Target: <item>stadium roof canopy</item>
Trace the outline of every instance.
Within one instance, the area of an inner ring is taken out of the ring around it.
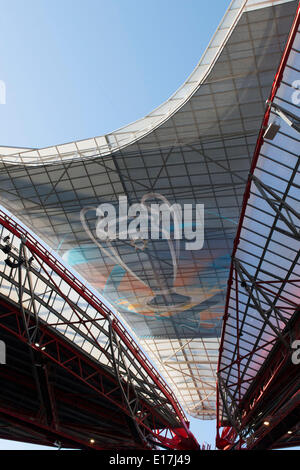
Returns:
[[[42,149],[0,148],[0,202],[55,250],[112,304],[129,328],[135,332],[141,344],[166,378],[190,415],[202,418],[215,418],[215,387],[219,342],[232,249],[251,161],[269,93],[297,7],[297,1],[249,1],[235,0],[231,4],[211,42],[195,70],[180,89],[166,102],[144,118],[108,135]],[[183,240],[175,246],[164,240],[137,245],[126,241],[118,241],[109,246],[94,238],[97,205],[106,202],[117,204],[119,196],[127,195],[129,204],[140,202],[143,197],[156,202],[166,198],[170,204],[203,203],[205,208],[205,241],[202,249],[187,251]],[[84,209],[89,230],[84,229],[80,215]]]
[[[294,343],[300,339],[299,307],[300,303],[300,190],[299,154],[300,132],[299,82],[300,72],[300,10],[299,6],[287,45],[274,81],[255,152],[246,189],[242,213],[234,246],[222,337],[218,376],[220,396],[219,424],[231,425],[242,437],[251,436],[251,448],[264,448],[271,443],[273,447],[285,447],[299,445],[300,439],[299,414],[300,395],[299,391],[300,375],[299,365],[293,361]]]

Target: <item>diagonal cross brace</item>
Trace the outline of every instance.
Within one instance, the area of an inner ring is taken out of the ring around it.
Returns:
[[[287,321],[281,314],[279,310],[275,305],[274,301],[271,300],[261,287],[246,269],[238,259],[233,258],[236,270],[242,282],[244,287],[258,312],[269,327],[273,330],[276,335],[283,343],[290,350],[290,346],[282,334],[280,330],[276,328],[270,320],[270,315],[272,311],[277,315],[284,324],[287,325]],[[270,309],[266,312],[262,307],[260,301],[253,293],[253,289],[261,295],[270,307]],[[246,281],[245,276],[251,282],[251,288]]]
[[[269,204],[276,214],[278,218],[282,220],[288,228],[290,232],[286,232],[279,228],[274,227],[278,231],[283,232],[287,235],[296,239],[296,240],[300,240],[300,232],[295,225],[291,219],[290,214],[300,221],[300,214],[284,200],[270,187],[264,183],[258,178],[254,175],[252,175],[251,178],[253,182],[261,194],[265,201]],[[281,209],[285,209],[287,215],[286,217]],[[270,194],[272,197],[271,199]]]

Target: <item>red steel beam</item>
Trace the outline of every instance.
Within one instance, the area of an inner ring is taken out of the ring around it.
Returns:
[[[76,396],[72,393],[67,393],[60,390],[55,390],[54,397],[58,403],[62,403],[80,410],[84,413],[99,418],[99,422],[104,419],[109,428],[104,427],[103,430],[89,426],[85,426],[81,424],[77,426],[73,423],[67,423],[64,421],[60,423],[62,428],[66,430],[68,427],[79,430],[81,429],[87,431],[87,436],[94,435],[111,438],[115,441],[115,446],[126,443],[127,447],[130,445],[135,447],[136,443],[125,433],[121,433],[123,429],[129,429],[125,420],[121,419],[122,415],[106,412],[98,406],[87,402],[87,400],[83,400],[81,395]],[[19,373],[8,373],[7,368],[2,367],[0,370],[0,377],[7,381],[11,381],[20,385],[21,385],[26,395],[26,389],[34,390],[35,387],[32,381],[30,382],[27,377]],[[35,443],[42,444],[41,435],[26,427],[26,432],[32,435],[36,435],[36,439]],[[7,433],[0,425],[0,436],[4,439],[6,439]],[[8,403],[4,404],[0,399],[0,407],[6,408]],[[53,445],[53,441],[44,441],[44,445]],[[52,426],[54,430],[58,429],[58,426]],[[26,441],[32,443],[33,439]]]
[[[59,439],[63,439],[63,444],[67,447],[87,449],[104,450],[103,448],[99,447],[97,443],[93,444],[80,438],[80,437],[72,435],[61,430],[55,429],[47,425],[38,419],[8,408],[7,406],[4,408],[0,406],[0,417],[2,416],[5,420],[9,422],[14,426],[18,427],[30,435],[31,433],[37,437],[40,435],[48,440],[49,445]]]
[[[185,432],[185,437],[187,444],[193,448],[199,448],[197,441],[189,429],[189,425],[182,408],[169,387],[152,365],[120,322],[108,308],[62,264],[26,230],[6,214],[0,210],[0,223],[16,237],[26,239],[25,244],[29,251],[37,256],[84,299],[92,306],[105,318],[110,314],[113,318],[113,327],[115,331],[120,338],[149,376],[171,404],[176,414],[180,419],[181,425]]]
[[[31,343],[30,347],[35,350],[45,357],[54,362],[104,398],[120,409],[125,414],[130,416],[129,410],[121,394],[119,399],[113,396],[113,393],[119,390],[117,380],[99,366],[96,365],[83,354],[50,330],[46,324],[40,323],[39,327],[42,335],[39,341],[39,347]],[[161,431],[157,429],[157,422],[163,423],[164,419],[156,410],[155,407],[151,407],[146,403],[141,400],[143,408],[143,416],[137,420],[139,425],[143,427],[163,444],[165,445],[165,438],[161,435]],[[174,436],[166,443],[170,448],[179,449],[187,449],[196,448],[195,441],[191,442],[184,429],[176,428],[171,428],[166,420],[164,424],[166,432],[171,432]],[[9,304],[9,315],[15,319],[15,328],[9,327],[3,323],[0,323],[0,327],[11,333],[24,343],[27,344],[26,332],[21,327],[21,312],[16,308]],[[105,390],[102,378],[109,379],[114,386],[113,389]],[[152,416],[153,425],[153,429],[144,423],[145,416]],[[84,373],[85,364],[94,372],[87,377]],[[6,301],[0,300],[0,305],[6,305]],[[73,369],[76,364],[78,371]],[[55,354],[49,348],[50,344]],[[4,316],[8,316],[7,312]]]

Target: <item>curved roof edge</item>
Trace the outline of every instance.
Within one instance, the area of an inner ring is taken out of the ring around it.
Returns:
[[[12,164],[48,164],[85,157],[100,156],[108,155],[129,145],[134,143],[154,130],[168,119],[189,100],[192,95],[196,92],[212,69],[239,19],[244,12],[288,2],[293,0],[232,0],[214,35],[196,67],[184,83],[170,98],[147,115],[140,119],[105,135],[72,142],[39,149],[30,149],[4,146],[0,146],[0,162]]]

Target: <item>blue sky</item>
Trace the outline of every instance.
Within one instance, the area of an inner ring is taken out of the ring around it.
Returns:
[[[179,87],[195,67],[229,4],[229,0],[216,0],[212,3],[197,0],[7,0],[0,0],[0,54],[1,60],[0,79],[5,81],[7,90],[7,104],[0,107],[0,144],[5,145],[33,147],[45,146],[107,133],[143,116],[165,100]]]
[[[41,147],[104,134],[120,127],[145,115],[168,98],[183,82],[195,67],[227,8],[230,0],[215,0],[211,3],[200,0],[6,0],[0,0],[0,56],[1,60],[0,77],[6,84],[6,104],[0,106],[0,145],[32,147]],[[202,422],[192,419],[191,427],[200,442],[214,443],[215,421]],[[30,448],[30,445],[0,441],[0,449]]]

